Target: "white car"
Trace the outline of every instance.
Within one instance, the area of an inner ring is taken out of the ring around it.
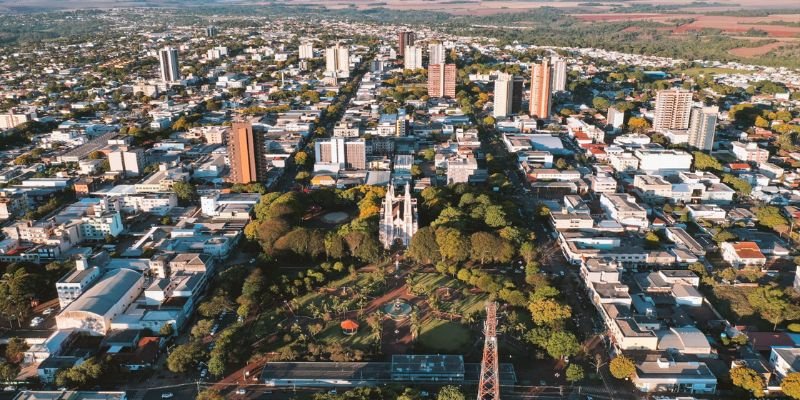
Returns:
[[[239,395],[244,395],[246,394],[246,390],[244,388],[240,388],[236,390],[236,394]]]
[[[30,323],[30,327],[38,327],[44,320],[44,319],[40,317],[36,317],[32,319]]]
[[[170,392],[164,392],[166,393],[162,393],[161,396],[162,399],[169,399],[174,397],[174,394]]]
[[[53,313],[54,312],[54,308],[51,307],[46,309],[41,313],[44,315],[49,315]]]

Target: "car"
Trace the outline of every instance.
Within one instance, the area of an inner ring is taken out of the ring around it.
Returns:
[[[44,320],[44,319],[40,317],[36,317],[32,319],[30,323],[30,327],[38,327]]]
[[[254,264],[256,262],[256,258],[252,258],[249,260],[249,264]]]
[[[51,307],[46,309],[41,313],[44,315],[49,315],[53,313],[54,309],[54,308]]]
[[[246,394],[246,390],[244,388],[240,388],[236,390],[236,394],[239,395],[244,395]]]
[[[171,392],[165,392],[161,394],[161,398],[164,399],[169,399],[174,397],[174,394]]]

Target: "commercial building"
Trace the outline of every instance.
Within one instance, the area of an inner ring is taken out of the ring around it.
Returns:
[[[34,108],[27,110],[19,108],[12,108],[6,113],[0,113],[0,129],[10,129],[27,122],[33,121],[37,116]]]
[[[167,46],[159,51],[159,57],[161,80],[166,83],[175,82],[180,81],[180,74],[178,60],[178,53],[177,49]]]
[[[308,42],[305,42],[299,45],[299,59],[303,60],[306,59],[310,59],[314,57],[313,52],[313,47],[312,43]]]
[[[406,47],[404,53],[404,69],[414,70],[419,69],[423,67],[422,56],[422,47],[418,46],[410,45]]]
[[[717,115],[719,111],[718,105],[708,107],[692,107],[690,115],[690,120],[688,134],[688,141],[689,145],[698,149],[708,151],[712,150],[716,127]]]
[[[234,122],[229,133],[228,141],[228,155],[230,162],[230,172],[228,180],[233,183],[247,183],[259,181],[260,170],[259,165],[260,154],[263,148],[260,139],[262,135],[255,135],[251,124],[246,122]]]
[[[125,146],[121,146],[108,154],[109,166],[109,171],[114,172],[119,172],[126,176],[137,176],[141,175],[144,169],[144,151],[139,148],[132,148]]]
[[[693,160],[692,155],[684,151],[668,149],[645,149],[641,150],[637,150],[633,153],[639,160],[638,168],[642,171],[648,174],[653,175],[669,176],[676,175],[683,171],[689,171]]]
[[[349,78],[350,71],[349,58],[349,49],[346,47],[338,44],[326,49],[326,72],[338,78]]]
[[[694,361],[675,361],[665,358],[659,358],[655,360],[647,360],[636,364],[636,371],[632,380],[637,389],[643,392],[657,392],[705,394],[712,394],[716,392],[717,378],[704,362]]]
[[[603,193],[600,197],[600,204],[602,208],[609,217],[624,226],[635,227],[641,229],[645,229],[649,224],[647,217],[647,213],[645,209],[636,203],[634,198],[628,194],[612,193]]]
[[[429,65],[438,64],[442,64],[446,61],[444,45],[438,41],[433,41],[428,44],[429,56]]]
[[[692,92],[681,89],[671,89],[659,91],[656,96],[655,114],[653,124],[653,129],[657,131],[676,130],[686,130],[689,125],[690,114],[692,105]]]
[[[620,130],[624,123],[625,111],[619,110],[614,107],[609,107],[607,115],[607,123],[616,131]]]
[[[366,168],[366,144],[363,138],[356,139],[339,137],[335,137],[325,140],[317,140],[315,143],[315,171],[337,171],[340,169],[361,170]]]
[[[415,40],[416,36],[414,32],[408,31],[402,31],[398,33],[398,56],[403,57],[406,46],[411,46],[415,44]]]
[[[553,57],[551,61],[553,62],[552,71],[552,85],[551,89],[553,92],[566,91],[566,80],[567,76],[566,61],[559,57]]]
[[[493,113],[494,117],[504,117],[519,113],[521,108],[523,85],[523,81],[521,77],[515,77],[513,74],[499,73],[494,86],[494,108]]]
[[[454,98],[455,96],[456,82],[456,64],[430,64],[428,70],[428,93],[429,97],[447,97]]]
[[[534,64],[532,69],[529,111],[529,115],[542,119],[548,118],[550,114],[551,104],[551,71],[550,66],[547,60],[543,60],[540,64]]]

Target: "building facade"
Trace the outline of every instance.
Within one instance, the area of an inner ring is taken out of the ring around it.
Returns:
[[[165,47],[159,51],[159,57],[161,80],[164,82],[175,82],[180,81],[180,76],[178,60],[178,53],[177,49],[170,47]]]
[[[719,110],[718,106],[712,106],[708,107],[692,107],[690,114],[690,120],[688,134],[688,139],[689,145],[698,149],[706,151],[712,150],[716,128],[717,116]]]
[[[246,122],[234,122],[229,133],[228,144],[228,155],[230,162],[230,172],[228,180],[233,183],[247,183],[259,181],[259,168],[258,157],[261,150],[260,142],[254,132],[251,124]]]
[[[411,239],[416,232],[418,228],[417,201],[411,197],[410,190],[410,185],[406,182],[405,189],[405,194],[401,197],[395,197],[394,188],[392,184],[389,185],[386,196],[383,202],[379,230],[379,239],[386,249],[390,249],[393,244],[399,244],[407,248]]]
[[[454,98],[455,96],[456,80],[456,64],[431,64],[428,69],[428,93],[429,97],[447,97]]]
[[[529,114],[538,118],[548,118],[550,114],[551,104],[551,69],[548,61],[544,60],[539,64],[534,64],[532,69],[529,111]]]
[[[671,89],[659,91],[656,96],[655,114],[653,124],[653,129],[657,131],[676,130],[686,130],[689,126],[689,122],[692,104],[692,92],[687,90],[679,89]]]

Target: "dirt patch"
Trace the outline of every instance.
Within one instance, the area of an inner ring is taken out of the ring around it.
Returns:
[[[773,50],[778,48],[786,44],[782,42],[775,42],[764,45],[755,47],[742,47],[729,50],[729,54],[730,53],[736,56],[743,57],[753,57],[763,55],[768,53]]]

